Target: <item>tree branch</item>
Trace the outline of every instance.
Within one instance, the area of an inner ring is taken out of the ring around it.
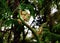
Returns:
[[[24,22],[24,19],[23,21],[20,17],[20,20],[23,22],[21,23],[28,27],[28,29],[30,29],[36,38],[37,39],[37,43],[41,43],[40,42],[38,35],[34,29],[29,26],[29,25]]]

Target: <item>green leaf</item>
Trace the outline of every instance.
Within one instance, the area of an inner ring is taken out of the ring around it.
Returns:
[[[19,8],[23,10],[26,9],[26,5],[22,3],[21,3],[19,7],[21,7]]]
[[[8,20],[6,20],[5,25],[10,26],[8,25],[13,24],[14,20],[12,19]]]
[[[28,8],[32,17],[33,16],[34,18],[35,14],[34,7],[32,5],[28,4],[27,6],[27,10]]]

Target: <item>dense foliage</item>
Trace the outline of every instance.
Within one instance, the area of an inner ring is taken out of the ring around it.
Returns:
[[[60,43],[60,0],[0,0],[0,43]],[[28,30],[26,33],[25,30],[26,29],[27,27],[29,31],[30,30],[32,33],[32,37],[28,38],[27,39]],[[29,19],[32,15],[33,19],[33,20],[31,24],[30,23],[30,27],[29,24],[25,23],[28,21],[29,21]],[[39,27],[37,31],[36,25],[37,26]],[[26,28],[24,27],[25,25],[26,27]]]

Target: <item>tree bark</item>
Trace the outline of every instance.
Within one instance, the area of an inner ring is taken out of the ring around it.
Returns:
[[[18,7],[20,0],[14,0],[13,5],[12,3],[12,7],[10,2],[12,1],[8,0],[7,0],[8,4],[9,8],[10,6],[11,11],[14,11],[14,12],[13,17],[13,19],[17,19],[18,10],[15,11],[14,10]],[[14,34],[14,38],[13,43],[19,43],[20,39],[20,33],[18,29],[17,31],[18,27],[15,23],[13,28],[12,26],[12,29]]]

